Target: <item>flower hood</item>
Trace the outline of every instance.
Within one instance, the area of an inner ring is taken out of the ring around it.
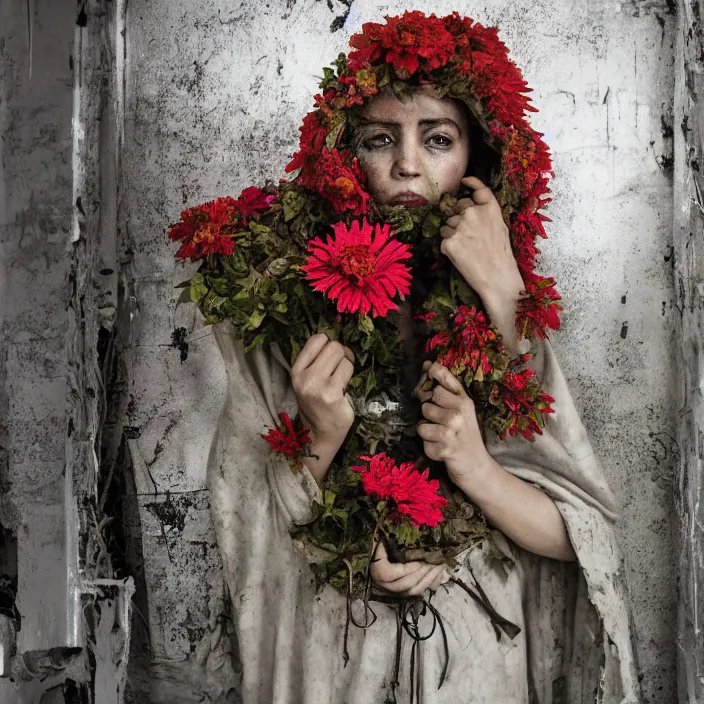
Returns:
[[[514,255],[526,286],[527,297],[521,302],[522,334],[527,337],[544,337],[544,327],[558,328],[559,295],[554,288],[555,280],[534,273],[535,258],[540,251],[535,244],[537,238],[547,238],[543,223],[550,219],[538,211],[550,201],[548,182],[553,173],[547,145],[527,121],[526,112],[537,112],[525,94],[531,91],[494,27],[487,27],[455,12],[442,18],[414,11],[386,19],[386,23],[364,23],[361,33],[351,36],[349,54],[341,54],[331,67],[326,67],[313,110],[303,118],[299,149],[285,169],[289,173],[295,172],[294,182],[323,199],[336,215],[345,218],[366,216],[375,206],[366,188],[364,175],[349,143],[349,134],[361,107],[387,85],[399,96],[411,86],[432,83],[440,95],[463,102],[488,151],[495,155],[496,164],[489,182],[500,204],[510,233]]]

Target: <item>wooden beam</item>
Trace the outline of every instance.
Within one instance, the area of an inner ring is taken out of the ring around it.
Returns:
[[[704,702],[704,366],[704,189],[702,147],[704,141],[704,0],[678,0],[678,24],[676,49],[674,110],[675,122],[674,225],[673,229],[675,298],[677,311],[675,318],[677,380],[676,389],[677,437],[680,453],[676,500],[677,506],[679,561],[678,665],[678,698],[680,703],[695,704]]]

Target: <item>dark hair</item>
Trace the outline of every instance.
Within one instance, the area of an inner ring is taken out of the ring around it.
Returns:
[[[497,175],[501,167],[501,154],[487,144],[483,130],[466,105],[461,100],[454,100],[464,112],[468,120],[469,128],[470,158],[465,176],[475,176],[488,186],[491,182],[493,177]]]

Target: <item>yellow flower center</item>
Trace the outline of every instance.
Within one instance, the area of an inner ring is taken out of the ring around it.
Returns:
[[[200,229],[195,233],[193,237],[193,241],[197,243],[212,243],[215,239],[215,234],[213,231],[213,226],[211,223],[207,223]]]

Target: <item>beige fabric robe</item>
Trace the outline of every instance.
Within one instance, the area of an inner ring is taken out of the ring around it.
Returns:
[[[491,566],[487,544],[463,553],[455,574],[471,585],[473,574],[499,613],[523,629],[512,641],[504,634],[498,642],[486,613],[458,585],[443,586],[431,597],[445,624],[449,648],[449,666],[443,687],[437,690],[444,654],[439,628],[419,649],[422,704],[542,704],[633,703],[639,701],[621,559],[613,529],[615,503],[576,410],[549,341],[535,341],[533,365],[545,391],[556,399],[543,434],[532,444],[520,438],[486,440],[490,453],[507,470],[539,486],[554,499],[563,516],[580,563],[567,564],[533,555],[508,542],[516,561],[508,573]],[[275,346],[270,352],[260,347],[245,355],[230,323],[215,324],[214,333],[228,372],[228,392],[209,454],[208,477],[215,528],[232,602],[242,670],[241,697],[243,704],[384,704],[391,691],[396,651],[396,614],[389,605],[373,602],[377,620],[367,631],[350,626],[348,648],[351,658],[346,667],[342,658],[346,599],[329,586],[316,594],[310,567],[294,549],[288,526],[309,520],[311,504],[319,488],[306,468],[294,475],[285,457],[272,452],[260,434],[276,424],[280,410],[292,416],[298,411],[287,364]],[[396,693],[398,704],[409,702],[411,638],[403,634],[399,683]],[[421,633],[432,624],[424,616],[419,623]]]

